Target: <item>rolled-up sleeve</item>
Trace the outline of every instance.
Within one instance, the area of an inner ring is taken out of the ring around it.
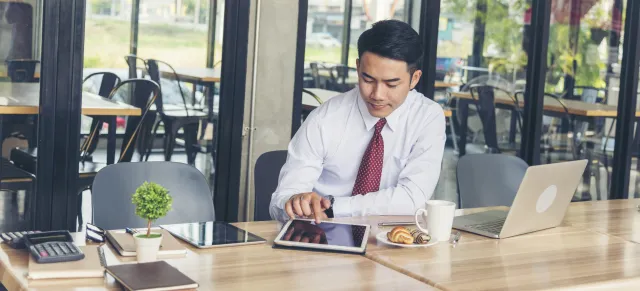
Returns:
[[[408,157],[406,165],[400,172],[397,185],[364,195],[359,195],[347,197],[336,197],[333,205],[335,217],[377,215],[413,215],[418,208],[424,207],[426,201],[430,199],[433,194],[439,178],[446,138],[445,131],[446,124],[443,110],[437,105],[425,118],[423,134],[419,136]]]
[[[284,209],[284,205],[294,194],[305,193],[313,191],[314,185],[320,176],[323,168],[324,146],[319,118],[314,110],[308,117],[299,129],[289,144],[288,149],[287,160],[280,173],[278,186],[276,190],[272,195],[270,206],[270,215],[274,219],[286,222],[289,218]]]

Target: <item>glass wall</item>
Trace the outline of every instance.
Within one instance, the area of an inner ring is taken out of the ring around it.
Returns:
[[[342,44],[343,35],[345,0],[310,0],[308,6],[305,57],[305,63],[314,62],[332,64],[341,64],[341,59]]]
[[[412,0],[354,0],[353,3],[350,38],[350,45],[348,66],[355,68],[357,56],[357,43],[359,36],[376,22],[383,20],[392,19],[408,22],[411,14],[405,9]],[[416,31],[419,31],[419,27],[415,27]]]
[[[140,2],[138,55],[144,58],[150,58],[164,61],[175,66],[194,68],[202,67],[206,64],[207,36],[210,0],[141,0]],[[215,59],[219,60],[221,55],[222,27],[220,26],[216,32],[216,55]]]
[[[419,1],[413,0],[352,0],[351,15],[351,21],[346,23],[345,9],[346,1],[342,0],[331,0],[327,1],[310,0],[308,10],[305,55],[305,88],[317,88],[329,90],[335,92],[345,92],[355,87],[357,80],[356,70],[357,48],[358,37],[375,22],[387,19],[395,19],[412,23],[418,31],[417,21],[411,21],[419,11]],[[349,31],[348,40],[345,44],[345,30]],[[309,109],[318,102],[304,107]]]
[[[141,115],[147,113],[144,119],[137,115],[98,116],[82,115],[82,143],[93,142],[87,148],[86,158],[103,164],[110,153],[108,132],[109,126],[115,126],[117,134],[117,162],[159,161],[166,160],[191,164],[202,171],[213,189],[214,162],[212,157],[215,147],[215,126],[218,116],[218,97],[223,34],[224,0],[139,0],[137,34],[137,42],[131,38],[136,28],[132,15],[135,11],[136,0],[88,0],[85,39],[85,62],[83,90],[87,94],[98,95],[118,103],[139,108]],[[84,196],[83,215],[90,216],[90,196],[87,191]],[[215,23],[213,29],[209,30],[211,9],[213,4],[217,4]],[[207,67],[207,53],[214,51],[212,67]],[[155,95],[163,102],[155,101],[150,108],[145,107]],[[130,134],[139,125],[139,131],[134,135]],[[212,37],[213,48],[209,47],[209,41]],[[151,85],[149,80],[153,81],[160,86]],[[187,125],[177,127],[176,123]]]
[[[1,118],[0,138],[2,149],[0,172],[2,192],[0,196],[0,207],[2,215],[0,219],[0,227],[5,231],[12,231],[30,229],[33,217],[35,180],[36,171],[35,160],[36,154],[29,149],[36,149],[37,138],[38,110],[40,95],[40,77],[42,10],[42,1],[31,0],[16,2],[0,2],[0,61],[0,107],[3,107]],[[21,108],[15,108],[16,103],[25,105]],[[13,164],[8,161],[18,157]]]
[[[439,26],[436,67],[435,100],[451,109],[453,116],[448,119],[448,138],[440,181],[434,197],[453,201],[457,200],[456,168],[459,156],[480,153],[501,153],[516,155],[520,150],[522,120],[521,109],[524,101],[522,92],[526,83],[526,73],[527,59],[525,34],[527,21],[526,12],[529,6],[526,1],[500,0],[484,0],[468,1],[442,0]],[[479,108],[478,103],[487,104]],[[463,198],[461,207],[465,207]]]
[[[546,152],[542,154],[544,162],[553,162],[565,160],[588,159],[590,162],[584,174],[582,183],[574,197],[574,201],[607,199],[610,185],[611,163],[615,138],[615,118],[616,113],[620,79],[620,67],[622,55],[621,36],[624,25],[622,1],[609,0],[569,2],[564,5],[556,4],[552,6],[548,52],[548,69],[545,81],[545,104],[546,110],[542,125]],[[631,194],[635,189],[634,179],[637,172],[634,166],[632,170]]]

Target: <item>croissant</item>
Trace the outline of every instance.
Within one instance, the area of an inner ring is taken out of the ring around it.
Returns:
[[[414,243],[414,239],[406,228],[399,226],[397,226],[387,233],[387,238],[392,242],[402,244],[412,244]]]
[[[411,231],[411,234],[414,239],[415,243],[420,244],[427,244],[431,239],[431,237],[418,229],[415,229]]]

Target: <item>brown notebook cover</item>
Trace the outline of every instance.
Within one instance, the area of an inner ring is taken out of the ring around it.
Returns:
[[[105,233],[107,238],[121,256],[136,256],[136,245],[133,236],[123,231],[114,231],[110,230]],[[175,238],[167,231],[163,229],[158,230],[153,230],[153,232],[160,232],[163,236],[160,248],[158,254],[159,256],[170,255],[186,255],[187,249]]]
[[[85,258],[81,260],[75,261],[56,263],[40,264],[35,261],[31,255],[29,255],[28,272],[28,279],[35,279],[72,278],[83,278],[104,277],[104,256],[100,254],[100,246],[80,246],[81,251],[85,254]]]
[[[198,288],[198,284],[174,267],[163,261],[157,261],[149,263],[129,264],[110,266],[106,268],[107,272],[111,275],[128,290],[137,291],[157,291],[172,290],[193,289]]]

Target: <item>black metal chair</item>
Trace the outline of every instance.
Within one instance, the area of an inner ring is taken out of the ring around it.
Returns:
[[[355,72],[356,70],[355,68],[351,68],[347,66],[342,65],[338,65],[333,67],[329,70],[330,74],[330,78],[327,84],[327,89],[339,92],[346,92],[354,88],[356,84],[350,84],[346,82],[349,76],[349,72]]]
[[[140,163],[120,163],[104,167],[95,177],[92,188],[93,224],[105,229],[122,229],[126,227],[146,227],[147,222],[135,215],[135,206],[131,202],[131,197],[138,187],[145,182],[154,182],[168,189],[173,199],[172,209],[166,216],[155,221],[154,225],[208,221],[215,221],[215,213],[212,194],[205,178],[201,172],[195,168],[186,164],[170,162],[142,162]],[[117,210],[117,215],[114,215],[114,210]]]
[[[321,88],[320,76],[319,71],[319,64],[315,62],[313,62],[309,64],[310,68],[310,74],[312,79],[313,87],[316,88]]]
[[[129,79],[120,83],[112,90],[108,100],[121,91],[134,92],[131,101],[131,105],[142,108],[142,116],[130,116],[127,121],[119,158],[117,162],[130,162],[132,158],[135,144],[141,131],[143,120],[151,115],[150,108],[158,97],[160,91],[159,87],[155,82],[145,79]],[[77,185],[79,195],[90,187],[98,171],[107,164],[91,161],[86,161],[81,158],[79,162],[79,173]],[[37,157],[37,150],[31,151],[20,149],[13,149],[11,152],[11,158],[18,167],[30,173],[36,174],[36,163],[30,161],[36,161],[31,157]],[[82,196],[80,195],[78,202],[79,226],[83,224],[81,213]],[[86,149],[95,136],[90,135],[79,148]],[[133,85],[133,89],[128,87]]]
[[[7,68],[7,74],[13,83],[27,83],[36,82],[39,80],[35,76],[35,71],[37,64],[41,61],[30,59],[12,59],[10,60],[6,60]]]
[[[526,162],[515,156],[499,154],[469,154],[461,157],[458,162],[457,166],[458,204],[459,208],[467,208],[497,206],[511,206],[519,188],[528,166]]]
[[[109,72],[97,72],[89,75],[83,80],[83,91],[93,92],[104,98],[110,99],[113,97],[112,92],[117,85],[121,83],[121,79],[116,74]],[[96,116],[92,116],[92,122],[90,128],[90,132],[87,138],[91,140],[91,143],[86,144],[86,148],[81,148],[81,154],[84,160],[85,159],[90,156],[95,150],[97,146],[101,130],[105,122]],[[97,79],[101,78],[97,90],[95,90],[96,84],[93,80]]]
[[[475,105],[483,127],[483,132],[485,140],[485,151],[489,153],[501,153],[504,151],[515,151],[517,154],[517,149],[510,149],[499,144],[497,134],[496,116],[495,97],[495,91],[503,91],[514,100],[514,104],[518,102],[509,93],[499,88],[488,85],[473,85],[469,88],[472,99]],[[518,110],[513,110],[517,114],[518,121],[520,119]]]
[[[161,78],[158,63],[166,65],[174,72],[174,76],[178,85],[180,95],[183,102],[183,109],[168,110],[164,110],[164,100],[166,96],[163,92],[168,91],[161,88],[160,98],[157,98],[155,102],[156,111],[159,117],[156,121],[151,134],[151,140],[155,137],[160,124],[164,125],[165,132],[164,139],[164,149],[165,161],[170,161],[176,144],[176,140],[179,129],[182,128],[184,133],[184,145],[187,155],[188,164],[194,165],[196,156],[200,149],[198,142],[198,129],[201,123],[207,121],[208,117],[208,113],[202,111],[189,109],[183,92],[180,84],[180,80],[178,75],[172,67],[168,64],[157,60],[147,59],[147,70],[152,80],[160,84]],[[148,160],[151,149],[151,143],[147,148],[147,154],[144,160]]]
[[[108,72],[97,72],[86,77],[83,82],[83,90],[92,91],[97,83],[99,85],[96,93],[105,98],[111,99],[113,90],[120,82],[120,78],[115,74]],[[93,159],[90,156],[96,149],[99,137],[100,131],[104,122],[100,117],[92,116],[93,120],[91,125],[89,134],[85,139],[80,149],[80,161],[90,161]],[[37,158],[37,148],[34,142],[29,142],[29,149],[14,149],[11,154],[11,159],[21,168],[35,174]],[[31,133],[27,136],[27,140],[35,139],[37,135],[37,127],[34,126]],[[102,80],[95,81],[101,76]]]
[[[280,170],[286,162],[287,154],[287,150],[278,150],[264,153],[257,159],[254,170],[254,187],[255,197],[254,220],[257,221],[263,221],[272,220],[269,211],[269,207],[272,195],[276,190],[278,183]]]
[[[128,65],[130,78],[146,78],[144,77],[149,74],[146,71],[146,60],[135,55],[131,54],[124,56],[124,59],[127,64]],[[138,72],[140,72],[140,76],[138,76]]]
[[[27,229],[31,229],[33,226],[34,213],[32,210],[32,202],[34,201],[35,189],[35,176],[32,174],[17,167],[11,162],[4,158],[0,158],[0,165],[2,168],[0,182],[0,189],[4,191],[9,191],[12,195],[12,200],[17,204],[17,191],[25,191],[24,210],[24,222],[30,225],[23,225],[24,229],[4,230],[7,231],[14,231]]]

